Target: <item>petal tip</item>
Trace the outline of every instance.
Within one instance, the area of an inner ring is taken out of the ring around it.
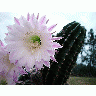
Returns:
[[[29,11],[27,15],[27,19],[29,22],[30,16]]]
[[[38,21],[39,15],[39,14],[38,12],[37,19]]]
[[[20,25],[20,24],[19,20],[15,17],[14,18],[14,22],[19,25]]]
[[[55,25],[50,26],[48,29],[49,32],[53,30],[56,26],[58,24],[53,24]]]

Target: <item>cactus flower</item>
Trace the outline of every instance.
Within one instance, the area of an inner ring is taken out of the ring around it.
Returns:
[[[15,63],[18,59],[18,63],[17,63],[20,67],[25,66],[26,69],[26,65],[29,69],[32,68],[33,68],[34,64],[37,69],[39,69],[43,68],[43,64],[48,67],[50,67],[50,62],[49,64],[50,59],[56,62],[57,62],[54,56],[55,54],[55,49],[62,48],[62,46],[58,43],[52,41],[57,40],[59,40],[63,38],[61,37],[52,37],[52,29],[58,24],[55,24],[47,28],[47,26],[46,26],[49,20],[46,19],[46,16],[42,16],[39,20],[39,13],[36,18],[34,14],[34,12],[31,16],[28,12],[26,19],[24,16],[21,16],[18,20],[15,16],[14,19],[15,24],[13,25],[7,26],[9,32],[7,33],[6,34],[5,42],[7,43],[6,48],[6,49],[9,53],[10,51],[9,58],[11,62],[11,63]]]

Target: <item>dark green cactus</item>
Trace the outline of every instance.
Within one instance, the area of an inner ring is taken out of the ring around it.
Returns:
[[[57,34],[57,37],[64,37],[63,39],[56,41],[64,47],[57,50],[58,51],[55,56],[56,59],[58,63],[50,61],[51,66],[50,69],[46,67],[43,69],[42,73],[43,79],[43,83],[47,85],[51,85],[54,84],[54,85],[56,84],[61,85],[65,83],[66,83],[66,82],[69,77],[71,70],[75,64],[77,59],[77,57],[81,50],[81,48],[83,45],[86,33],[86,29],[84,27],[80,26],[80,24],[79,23],[74,21],[74,22],[67,24],[69,25],[64,26],[62,30],[61,29],[60,33]]]
[[[42,75],[39,70],[36,74],[25,74],[20,76],[18,80],[19,82],[16,83],[16,85],[42,85],[43,84],[42,79]],[[20,83],[20,81],[21,81],[21,82]]]
[[[64,37],[63,39],[55,41],[57,42],[64,47],[62,48],[57,49],[57,54],[56,52],[55,57],[58,63],[54,62],[51,59],[50,62],[50,68],[49,68],[45,66],[44,65],[44,69],[41,70],[38,76],[37,75],[31,76],[30,81],[29,79],[25,81],[23,80],[25,83],[23,84],[28,84],[33,85],[31,84],[35,85],[34,84],[40,85],[38,84],[43,85],[41,84],[46,85],[64,85],[69,77],[70,73],[72,69],[76,63],[77,57],[80,52],[82,47],[84,43],[84,41],[86,34],[86,29],[84,27],[80,26],[80,24],[79,23],[74,21],[75,22],[72,22],[63,27],[63,28],[57,35],[57,37]],[[35,78],[34,80],[34,77],[38,77],[40,78]],[[37,82],[39,83],[36,83]]]

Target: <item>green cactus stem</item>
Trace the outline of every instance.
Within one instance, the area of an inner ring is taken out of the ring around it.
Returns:
[[[71,70],[75,64],[77,59],[77,57],[81,50],[81,48],[83,45],[86,33],[86,29],[84,27],[80,26],[80,24],[79,23],[74,21],[75,22],[72,22],[63,27],[64,28],[60,31],[61,32],[57,34],[57,37],[64,37],[63,39],[56,41],[64,47],[57,50],[59,52],[57,53],[56,53],[55,57],[58,63],[54,62],[51,59],[50,63],[51,65],[50,69],[46,67],[43,69],[42,73],[43,79],[43,83],[47,85],[63,85],[65,82],[66,84],[66,82],[69,77]]]

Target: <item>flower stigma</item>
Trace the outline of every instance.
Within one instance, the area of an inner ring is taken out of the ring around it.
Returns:
[[[30,41],[31,42],[35,43],[37,40],[38,42],[41,46],[40,42],[41,44],[40,39],[40,37],[36,35],[31,36],[29,37]]]

